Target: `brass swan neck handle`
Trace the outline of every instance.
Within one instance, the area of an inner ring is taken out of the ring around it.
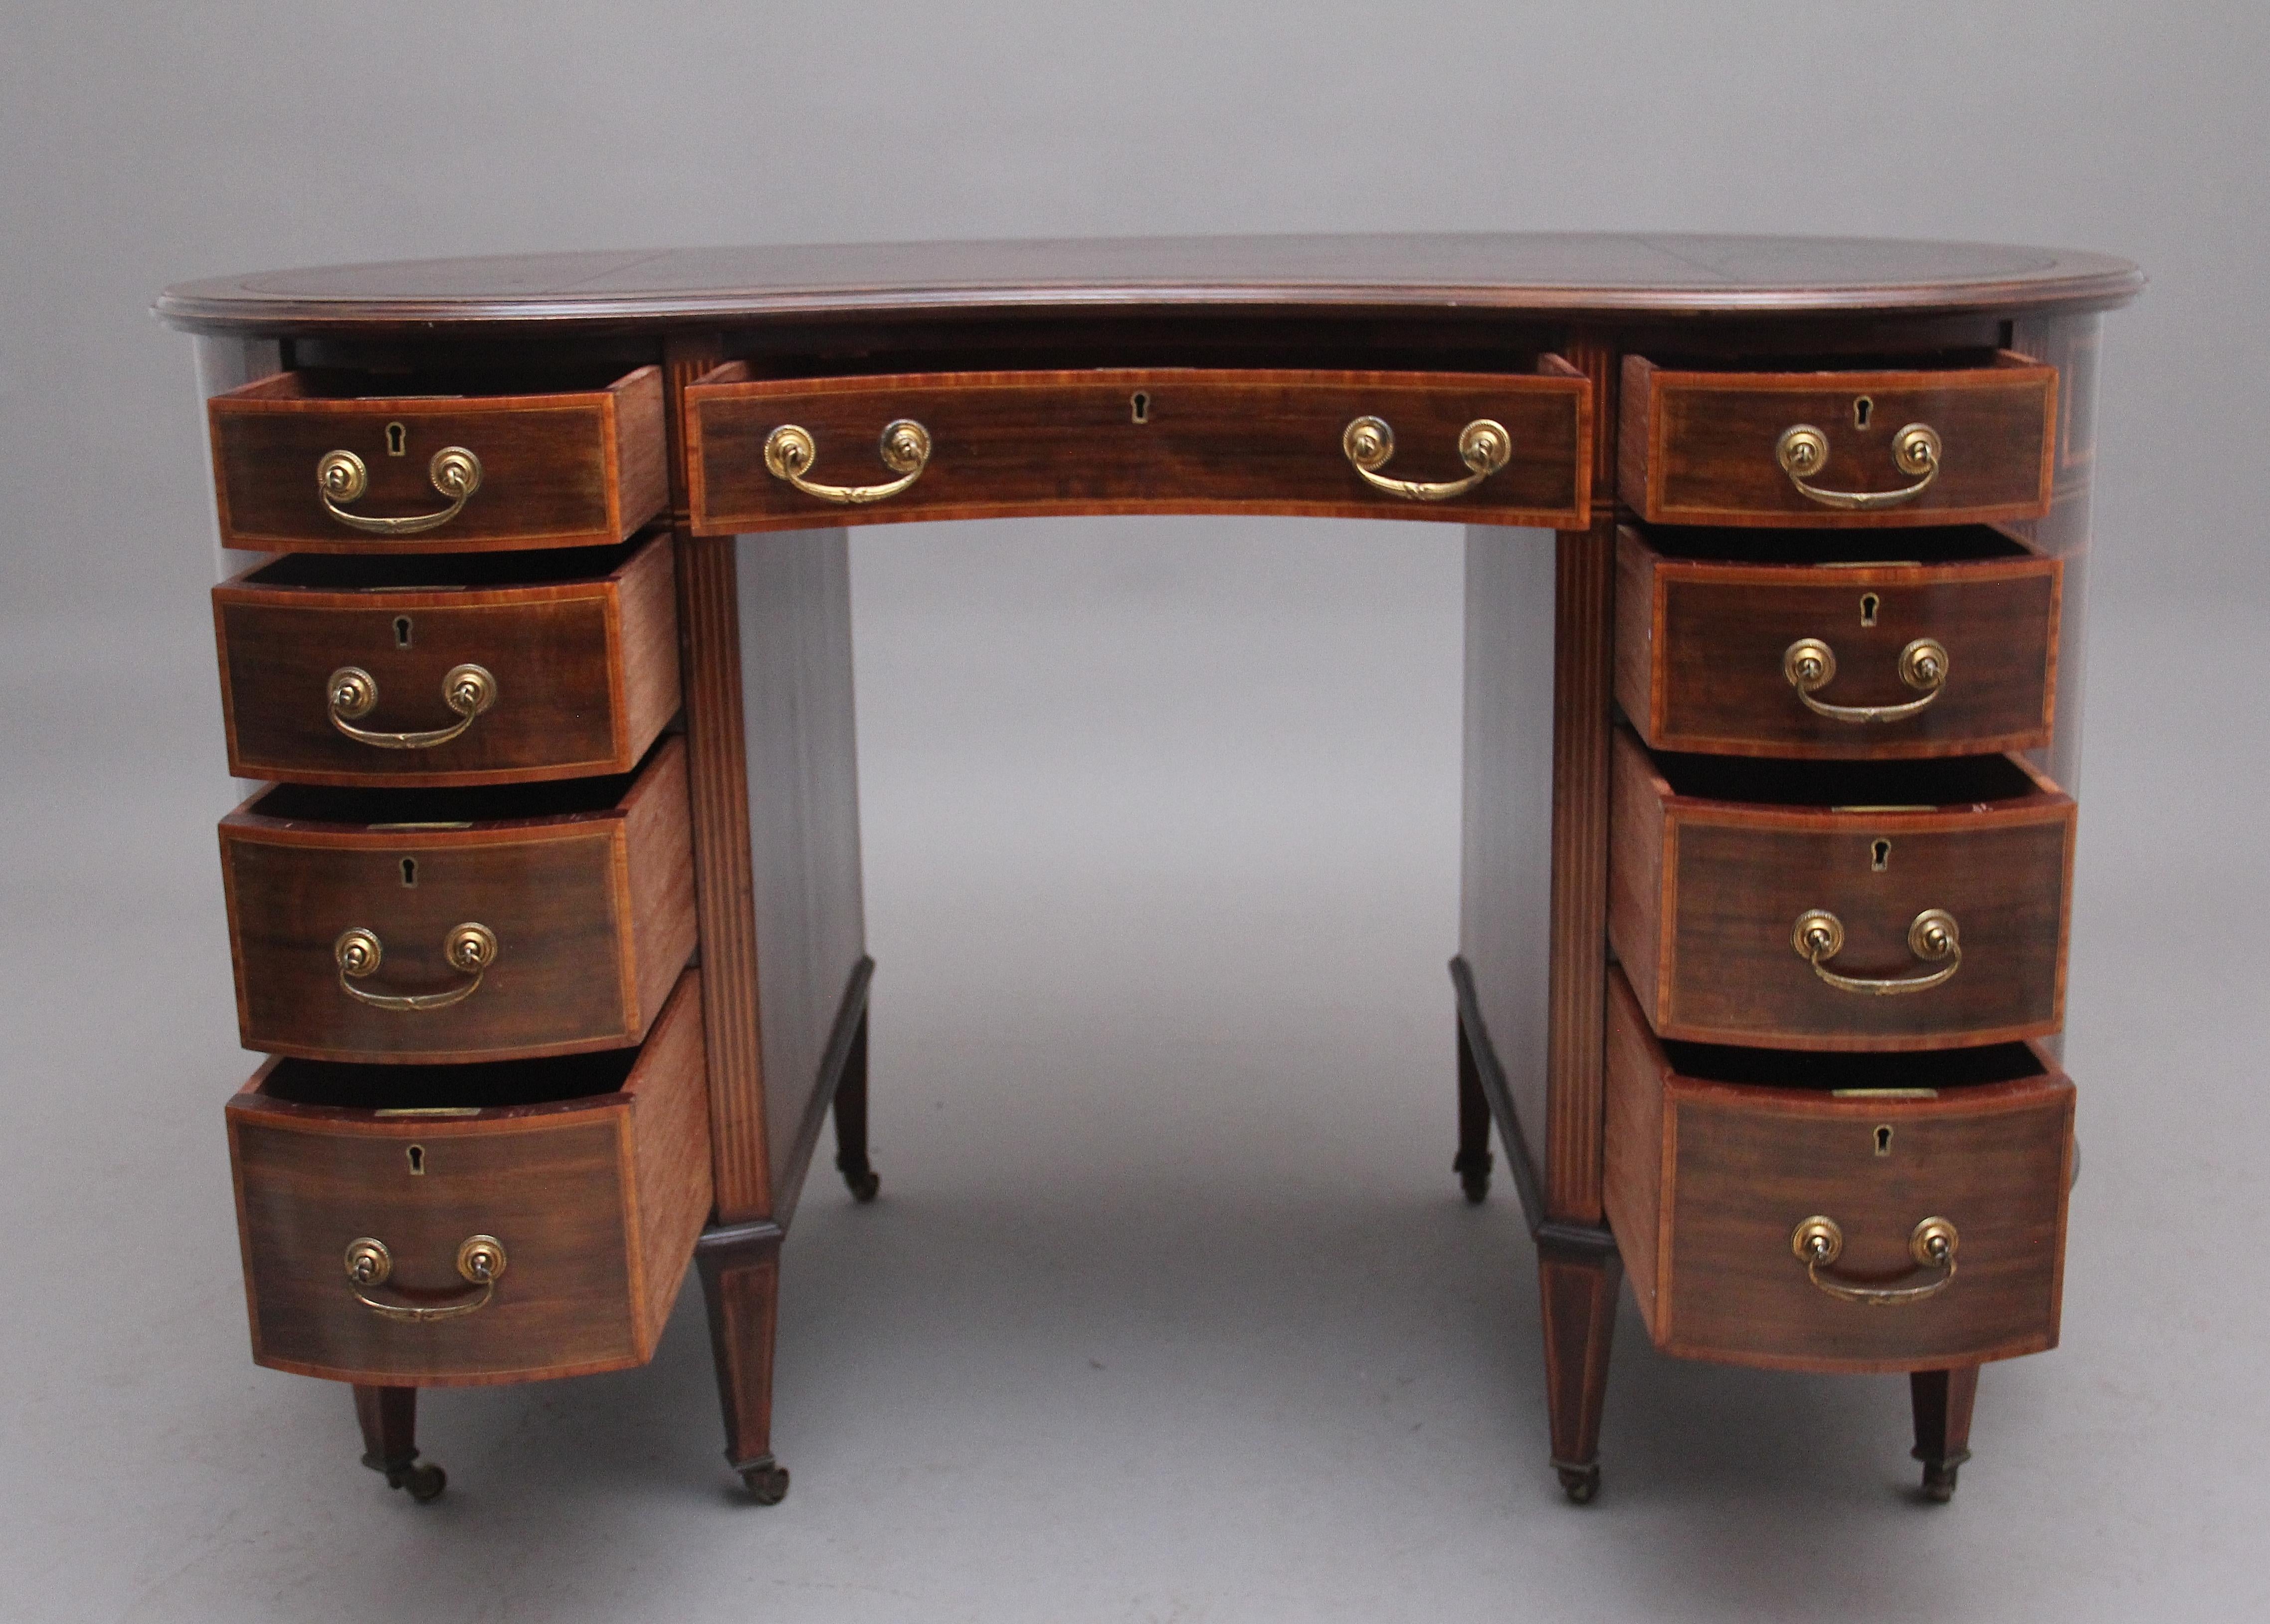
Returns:
[[[1815,486],[1808,480],[1827,463],[1829,448],[1827,434],[1810,424],[1794,424],[1784,431],[1775,444],[1776,460],[1797,490],[1816,504],[1843,511],[1876,511],[1914,500],[1933,483],[1941,467],[1943,446],[1938,432],[1925,423],[1910,423],[1893,437],[1893,459],[1899,471],[1915,481],[1906,486],[1882,492],[1837,491]]]
[[[1783,654],[1783,674],[1807,709],[1829,719],[1852,723],[1894,723],[1915,716],[1934,702],[1943,691],[1951,663],[1946,648],[1933,638],[1918,638],[1904,646],[1897,660],[1900,680],[1924,697],[1900,704],[1882,706],[1845,706],[1825,702],[1814,696],[1836,676],[1837,663],[1832,649],[1821,639],[1805,637],[1793,641]]]
[[[427,749],[446,744],[463,735],[478,716],[494,705],[500,693],[496,678],[482,665],[465,664],[453,667],[442,677],[441,693],[445,705],[460,718],[452,726],[420,731],[380,731],[359,728],[352,723],[375,708],[379,698],[376,679],[361,667],[347,666],[335,670],[326,680],[327,708],[333,727],[350,739],[378,748],[400,750]]]
[[[388,1301],[368,1295],[368,1290],[383,1285],[392,1275],[393,1261],[389,1249],[377,1237],[361,1236],[350,1242],[345,1256],[345,1266],[352,1294],[365,1307],[383,1318],[409,1323],[427,1323],[469,1315],[489,1304],[508,1261],[502,1244],[496,1237],[484,1234],[470,1236],[460,1244],[456,1256],[456,1271],[469,1284],[480,1287],[479,1295],[468,1300],[460,1293],[445,1301],[426,1303]]]
[[[1907,945],[1914,957],[1926,962],[1945,961],[1940,968],[1920,976],[1907,978],[1868,978],[1846,975],[1829,968],[1824,961],[1836,956],[1844,945],[1845,931],[1837,916],[1825,909],[1813,908],[1799,916],[1792,932],[1792,947],[1821,981],[1843,992],[1877,996],[1894,996],[1920,992],[1946,983],[1961,968],[1962,954],[1957,922],[1946,909],[1928,908],[1916,915],[1907,931]]]
[[[352,983],[375,973],[383,959],[383,946],[376,933],[364,927],[349,928],[334,941],[334,955],[341,989],[359,1001],[376,1008],[400,1012],[428,1012],[461,1003],[479,989],[485,971],[495,961],[501,949],[495,934],[485,924],[471,921],[453,927],[444,938],[443,954],[453,968],[471,979],[442,992],[412,995],[385,995],[368,992]]]
[[[816,442],[810,432],[795,424],[783,425],[773,429],[764,441],[763,453],[767,471],[805,494],[841,505],[860,505],[878,501],[905,491],[922,476],[932,452],[932,441],[928,430],[915,419],[899,419],[885,426],[880,437],[879,456],[886,466],[901,477],[890,482],[868,486],[837,486],[817,483],[805,478],[817,458]]]
[[[449,445],[437,451],[428,463],[428,479],[439,493],[453,499],[446,508],[427,514],[393,517],[376,517],[347,512],[345,506],[359,500],[368,488],[368,469],[361,458],[350,449],[334,449],[319,457],[315,475],[318,495],[324,510],[336,521],[358,531],[396,538],[434,530],[456,516],[482,484],[483,471],[479,458],[467,448]]]
[[[1473,419],[1461,430],[1457,443],[1460,459],[1472,471],[1465,478],[1445,482],[1427,482],[1386,478],[1377,472],[1395,454],[1393,428],[1382,418],[1366,415],[1353,419],[1343,431],[1342,451],[1357,473],[1371,486],[1394,495],[1417,501],[1442,501],[1473,490],[1510,463],[1512,451],[1511,435],[1500,422],[1487,419]]]
[[[1832,1218],[1817,1214],[1800,1221],[1791,1236],[1792,1251],[1805,1265],[1810,1283],[1825,1295],[1871,1307],[1901,1307],[1920,1302],[1945,1290],[1955,1278],[1959,1234],[1950,1220],[1935,1215],[1920,1220],[1910,1235],[1909,1253],[1918,1270],[1937,1270],[1939,1277],[1921,1285],[1897,1287],[1856,1283],[1823,1273],[1842,1255],[1843,1233]]]

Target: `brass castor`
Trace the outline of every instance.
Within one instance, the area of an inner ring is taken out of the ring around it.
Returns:
[[[1490,1151],[1483,1150],[1476,1153],[1460,1153],[1454,1161],[1453,1170],[1459,1175],[1465,1198],[1470,1205],[1480,1205],[1487,1198],[1494,1162]]]
[[[1567,1498],[1574,1504],[1583,1505],[1591,1503],[1599,1493],[1602,1472],[1597,1464],[1583,1466],[1572,1466],[1555,1463],[1561,1485]]]
[[[405,1490],[412,1501],[419,1504],[429,1503],[441,1496],[447,1485],[446,1472],[439,1465],[428,1462],[406,1464],[397,1466],[382,1468],[389,1488]]]
[[[756,1503],[766,1506],[776,1505],[785,1498],[790,1487],[790,1473],[788,1469],[768,1458],[759,1463],[742,1469],[741,1475],[746,1487]]]
[[[1932,1502],[1944,1504],[1952,1501],[1956,1489],[1961,1459],[1935,1460],[1925,1458],[1921,1486],[1922,1497]]]
[[[856,1201],[863,1205],[871,1203],[876,1199],[880,1185],[879,1175],[871,1169],[862,1174],[845,1174],[846,1182]]]

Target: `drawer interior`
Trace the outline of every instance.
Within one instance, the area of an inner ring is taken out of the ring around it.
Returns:
[[[1678,797],[1823,810],[1930,810],[2042,797],[2051,792],[2014,759],[1999,755],[1909,760],[1799,760],[1660,753],[1651,757],[1656,770]]]
[[[542,782],[435,789],[343,787],[305,784],[278,784],[256,798],[245,810],[263,819],[365,827],[423,824],[448,826],[586,814],[608,810],[621,802],[639,774],[632,774]],[[666,746],[667,736],[655,748]]]
[[[1775,352],[1747,350],[1734,355],[1650,346],[1643,359],[1658,369],[1730,374],[1819,373],[1827,382],[1838,374],[1899,371],[1921,372],[1984,369],[2009,364],[2007,351],[1983,345],[1904,352]]]
[[[602,581],[623,566],[646,542],[642,537],[613,546],[458,554],[290,553],[241,575],[235,583],[249,587],[345,590],[441,590],[508,586],[568,584]]]
[[[410,367],[305,367],[276,374],[230,392],[226,398],[245,400],[338,402],[377,400],[394,402],[509,397],[536,394],[601,392],[619,385],[629,375],[620,367],[605,363],[538,363],[531,358],[526,364],[501,367],[471,367],[439,360]]]
[[[1677,560],[1824,567],[1910,567],[2031,558],[2038,555],[2019,540],[1984,525],[1904,529],[1895,533],[1828,530],[1816,531],[1725,527],[1653,527],[1645,531],[1646,545],[1662,558]]]
[[[1831,1053],[1788,1049],[1771,1049],[1658,1039],[1672,1072],[1700,1081],[1793,1089],[1835,1095],[1896,1091],[1901,1096],[1919,1097],[1982,1085],[2045,1077],[2049,1069],[2029,1043],[2003,1042],[1973,1048],[1903,1053],[1858,1052]]]
[[[250,1093],[280,1104],[380,1113],[431,1111],[523,1111],[565,1102],[588,1108],[597,1097],[622,1093],[642,1051],[634,1048],[543,1059],[441,1064],[382,1064],[280,1058],[263,1074]]]

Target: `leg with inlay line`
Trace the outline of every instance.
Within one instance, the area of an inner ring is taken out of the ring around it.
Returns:
[[[437,1498],[446,1487],[446,1473],[437,1464],[419,1462],[414,1434],[418,1390],[413,1387],[355,1385],[352,1389],[355,1409],[364,1443],[363,1465],[384,1475],[389,1487],[405,1490],[413,1501],[423,1504]]]
[[[760,1505],[777,1504],[788,1492],[790,1474],[772,1456],[769,1435],[778,1294],[778,1255],[782,1229],[768,1221],[712,1227],[697,1242],[695,1256],[703,1286],[727,1442],[726,1458]]]

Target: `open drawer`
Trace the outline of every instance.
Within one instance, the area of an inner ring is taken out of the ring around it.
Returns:
[[[256,797],[222,819],[219,833],[242,1042],[249,1049],[321,1059],[418,1063],[525,1057],[626,1046],[641,1041],[694,950],[696,936],[685,742],[669,737],[633,775],[459,790],[351,790],[283,784]]]
[[[1157,513],[1240,511],[1321,516],[1413,518],[1574,529],[1590,523],[1591,383],[1563,359],[1544,355],[1535,374],[1155,368],[879,375],[816,379],[761,379],[742,361],[716,368],[686,392],[693,529],[708,535],[822,524],[1109,511]]]
[[[699,971],[686,971],[642,1049],[560,1060],[437,1067],[379,1067],[272,1059],[226,1107],[253,1351],[258,1363],[303,1374],[375,1385],[484,1383],[582,1374],[643,1363],[651,1355],[712,1203]]]
[[[659,511],[668,498],[661,370],[648,365],[613,379],[540,393],[500,393],[489,379],[315,368],[281,372],[210,399],[208,413],[221,539],[227,547],[275,551],[449,551],[619,544]]]
[[[1677,369],[1628,355],[1622,367],[1618,448],[1620,495],[1628,506],[1652,524],[1821,527],[1932,525],[2036,519],[2047,514],[2051,491],[2058,380],[2055,368],[2005,351],[1980,361],[1814,370]]]
[[[2039,1351],[2058,1340],[2067,1193],[2073,1172],[2074,1087],[2036,1048],[2014,1043],[1923,1055],[1813,1055],[1658,1042],[1621,974],[1611,971],[1607,1018],[1606,1199],[1611,1226],[1653,1340],[1677,1355],[1812,1370],[1881,1371],[1932,1368]]]
[[[680,694],[671,538],[658,534],[617,548],[394,557],[296,553],[247,570],[212,590],[229,765],[238,777],[349,785],[501,783],[630,772],[678,709]]]

